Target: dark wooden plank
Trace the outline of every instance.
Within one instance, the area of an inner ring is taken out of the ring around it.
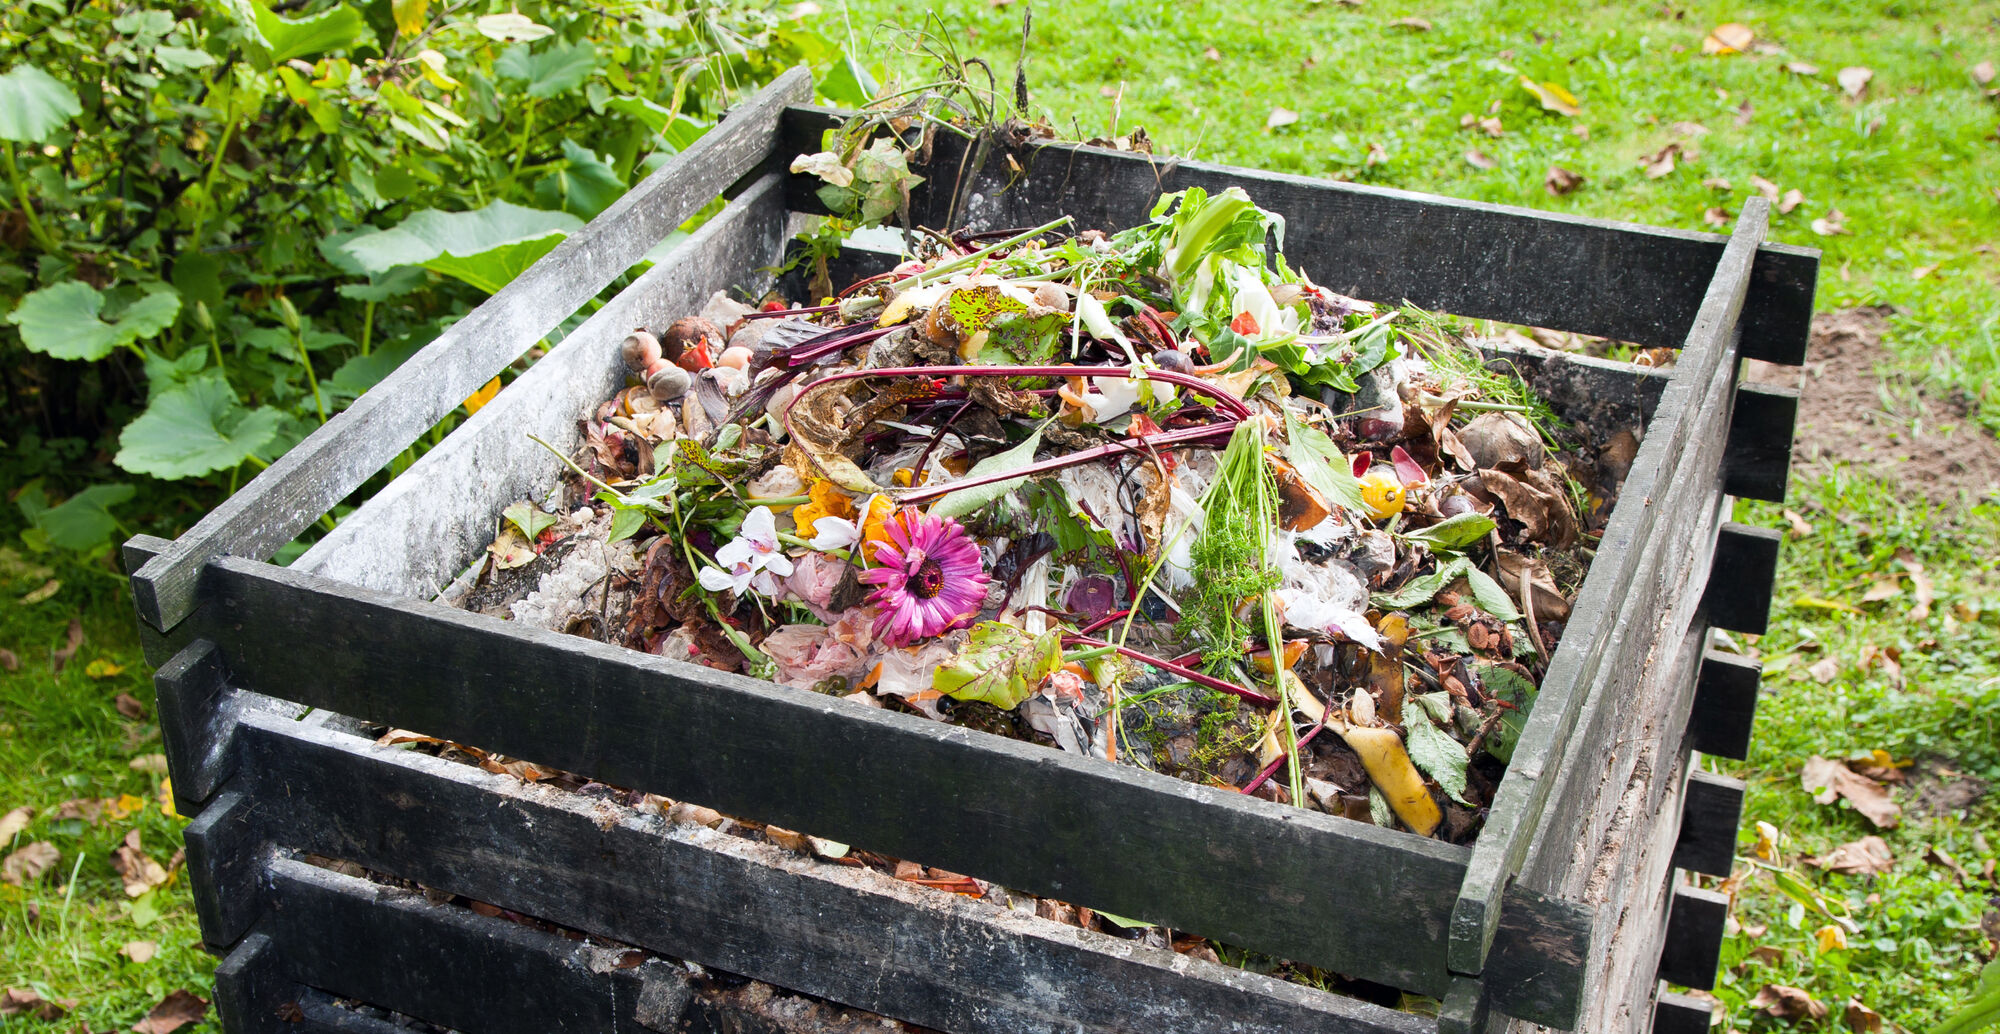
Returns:
[[[1704,595],[1704,609],[1710,623],[1716,627],[1740,633],[1762,635],[1767,629],[1778,556],[1782,535],[1775,530],[1731,522],[1722,528],[1717,540],[1714,563]]]
[[[1658,978],[1672,983],[1703,990],[1713,990],[1729,906],[1729,896],[1689,886],[1681,886],[1674,889],[1666,937],[1658,969]]]
[[[1711,650],[1703,656],[1689,728],[1689,747],[1703,753],[1738,760],[1747,759],[1761,681],[1761,664],[1740,655]]]
[[[239,791],[225,789],[183,831],[192,894],[204,943],[216,948],[228,947],[242,939],[266,904],[259,882],[267,854],[264,825],[254,820],[258,804]]]
[[[957,1034],[1071,1031],[1173,1030],[1190,1034],[1304,1030],[1420,1034],[1432,1025],[1414,1016],[1011,911],[994,903],[933,891],[874,872],[822,862],[697,826],[680,826],[609,802],[314,728],[257,717],[246,724],[244,775],[256,774],[257,827],[286,848],[333,857],[640,947]],[[1171,879],[1160,870],[1134,864],[1137,879]]]
[[[133,575],[135,601],[142,619],[159,630],[173,627],[193,608],[200,569],[209,558],[227,554],[266,558],[382,468],[465,399],[621,274],[695,211],[770,155],[784,105],[808,95],[810,78],[802,67],[788,71],[733,110],[723,122],[656,171],[334,418],[279,459]]]
[[[1473,342],[1487,357],[1487,368],[1520,376],[1561,418],[1605,436],[1625,428],[1641,428],[1653,418],[1664,390],[1673,377],[1673,370],[1643,367],[1529,345],[1477,339]]]
[[[1454,975],[1450,989],[1440,1006],[1437,1016],[1437,1034],[1477,1034],[1484,1031],[1491,1018],[1491,1005],[1486,982],[1483,978]]]
[[[303,1034],[291,1021],[301,989],[284,975],[280,967],[279,952],[268,937],[252,933],[234,947],[215,970],[214,1003],[223,1030],[233,1034]]]
[[[1285,250],[1290,261],[1326,286],[1355,296],[1390,302],[1408,299],[1433,310],[1679,348],[1690,334],[1726,237],[1430,196],[1399,190],[1065,144],[994,150],[984,172],[963,185],[956,221],[949,211],[966,147],[961,139],[940,132],[924,184],[914,193],[912,217],[917,223],[942,228],[948,221],[988,228],[1036,226],[1068,213],[1080,228],[1118,229],[1145,222],[1159,193],[1197,185],[1211,191],[1238,185],[1263,207],[1286,215]],[[1744,327],[1744,356],[1797,366],[1803,361],[1817,271],[1818,251],[1767,243],[1755,255]],[[786,113],[781,154],[817,151],[837,112],[796,106]],[[819,211],[816,179],[794,176],[791,203],[799,211]]]
[[[1712,284],[1683,351],[1675,380],[1668,388],[1637,456],[1573,610],[1570,626],[1545,675],[1535,711],[1527,725],[1474,850],[1452,917],[1448,963],[1454,973],[1481,973],[1499,921],[1500,898],[1522,864],[1556,782],[1555,778],[1611,639],[1610,626],[1654,543],[1651,536],[1676,478],[1700,417],[1716,407],[1700,405],[1704,398],[1733,379],[1735,330],[1750,288],[1750,268],[1768,221],[1768,203],[1754,199],[1747,203],[1729,245],[1716,265]]]
[[[715,291],[738,287],[760,294],[787,234],[781,175],[771,174],[759,180],[541,359],[534,366],[300,557],[293,567],[356,584],[430,599],[493,539],[496,514],[513,500],[545,498],[563,468],[557,458],[527,437],[533,433],[568,453],[581,441],[579,421],[626,382],[618,345],[635,325],[659,327],[698,310]]]
[[[345,1006],[335,997],[317,989],[303,988],[300,992],[295,1003],[299,1010],[298,1024],[288,1029],[287,1034],[409,1034],[409,1028],[388,1020],[365,1014],[356,1009]]]
[[[1731,495],[1782,503],[1787,489],[1799,398],[1798,390],[1753,383],[1739,386],[1729,432],[1725,469],[1724,490]]]
[[[224,695],[229,692],[217,649],[207,640],[196,640],[155,671],[156,700],[163,750],[167,759],[176,810],[183,815],[194,816],[230,772],[235,756],[228,748],[226,733],[215,725]]]
[[[1712,1021],[1712,1010],[1708,1003],[1692,996],[1672,992],[1660,991],[1656,999],[1652,1016],[1651,1034],[1707,1034]]]
[[[1697,769],[1689,772],[1684,794],[1678,839],[1673,856],[1673,866],[1693,872],[1726,878],[1733,868],[1738,827],[1741,820],[1745,788],[1743,781]]]
[[[620,963],[628,948],[582,942],[458,906],[432,903],[420,892],[390,887],[287,858],[276,858],[267,873],[272,907],[257,924],[278,951],[281,971],[293,981],[454,1029],[490,1034],[549,1034],[594,1032],[636,1034],[643,1029],[634,1014],[640,1000],[680,1006],[649,1018],[664,1021],[659,1029],[672,1030],[692,995],[685,972],[657,959],[626,969]]]

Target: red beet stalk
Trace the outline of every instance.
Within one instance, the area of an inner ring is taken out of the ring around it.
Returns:
[[[1126,657],[1205,687],[1229,694],[1261,706],[1271,706],[1277,703],[1275,699],[1218,678],[1184,667],[1173,662],[1090,637],[1079,635],[1067,635],[1063,637],[1066,644],[1093,647],[1110,647]]]

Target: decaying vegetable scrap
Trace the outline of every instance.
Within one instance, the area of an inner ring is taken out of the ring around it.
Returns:
[[[1189,190],[1161,197],[1148,223],[1113,235],[1057,223],[996,233],[928,233],[907,261],[806,308],[714,298],[701,312],[617,341],[633,385],[589,413],[557,494],[507,508],[485,565],[459,604],[650,652],[938,719],[1460,843],[1473,837],[1528,714],[1630,450],[1587,441],[1432,314],[1347,298],[1317,285],[1282,256],[1283,221],[1242,193]]]

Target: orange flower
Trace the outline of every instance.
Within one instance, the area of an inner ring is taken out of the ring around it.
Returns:
[[[822,479],[813,479],[809,490],[810,502],[793,507],[792,516],[800,536],[809,539],[815,535],[815,524],[820,517],[833,517],[850,520],[855,519],[854,501],[830,482]]]
[[[879,545],[892,542],[885,525],[896,512],[896,505],[886,496],[876,495],[869,500],[865,519],[862,524],[863,536],[861,547],[866,558],[873,563]]]

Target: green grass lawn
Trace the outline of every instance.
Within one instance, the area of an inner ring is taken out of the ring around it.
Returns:
[[[1968,74],[1980,60],[2000,60],[2000,24],[1989,5],[1962,3],[1549,7],[1503,4],[1098,2],[1039,5],[1028,65],[1034,108],[1069,135],[1106,135],[1116,108],[1120,134],[1142,124],[1164,148],[1199,158],[1696,230],[1710,207],[1737,213],[1756,175],[1807,200],[1773,224],[1776,239],[1826,249],[1819,307],[1886,301],[1901,308],[1890,342],[1893,372],[1986,402],[1985,425],[2000,428],[1999,258],[1979,246],[2000,243],[2000,111]],[[1721,767],[1752,782],[1747,818],[1779,829],[1774,859],[1853,916],[1847,947],[1822,951],[1815,932],[1827,924],[1745,865],[1719,993],[1737,1030],[1780,1027],[1745,1004],[1766,982],[1798,986],[1832,1007],[1835,1027],[1850,995],[1902,1026],[1921,1031],[1951,1009],[1991,950],[1979,926],[2000,890],[1978,877],[2000,847],[2000,807],[1991,795],[1965,809],[1926,814],[1906,791],[1904,824],[1882,832],[1896,858],[1891,872],[1870,878],[1825,873],[1804,861],[1876,830],[1845,804],[1815,805],[1797,781],[1804,759],[1888,752],[1920,783],[1941,768],[2000,784],[2000,583],[1989,572],[2000,549],[2000,514],[1987,507],[1934,512],[1904,488],[1835,475],[1800,474],[1790,504],[1815,530],[1787,543],[1772,633],[1751,645],[1770,665],[1752,759]],[[111,853],[136,828],[145,854],[165,866],[176,850],[179,821],[161,812],[159,776],[131,765],[161,749],[127,601],[109,563],[28,556],[13,525],[0,525],[14,552],[0,556],[0,642],[20,663],[0,676],[0,813],[25,804],[37,813],[0,853],[45,840],[61,852],[51,879],[0,887],[0,985],[80,1003],[62,1020],[8,1019],[8,1030],[124,1029],[177,987],[207,995],[213,961],[201,954],[183,872],[145,897],[128,897]],[[849,37],[866,64],[918,73],[876,25],[918,23],[926,5],[878,1],[825,5],[822,28]],[[1021,5],[954,7],[953,38],[1009,76],[1017,50]],[[1898,549],[1926,567],[1937,593],[1928,617],[1910,618],[1915,590],[1862,606],[1872,576],[1899,572]],[[1702,35],[1723,21],[1743,21],[1783,52],[1704,57]],[[1519,83],[1522,74],[1564,85],[1580,102],[1575,118],[1547,113]],[[121,818],[62,817],[64,801],[131,798],[144,805]],[[1637,159],[1678,141],[1686,150],[1672,173],[1649,179]],[[59,676],[49,674],[72,617],[82,620],[84,642]],[[1867,647],[1897,650],[1905,684],[1860,663]],[[1847,65],[1873,70],[1866,92],[1851,100],[1833,81]],[[1585,177],[1575,192],[1554,197],[1542,185],[1551,164]],[[1810,223],[1842,211],[1848,235],[1820,236]],[[118,952],[135,940],[157,944],[158,956],[138,963]],[[1778,507],[1746,506],[1745,519],[1783,526]],[[1500,136],[1459,125],[1465,115],[1499,119]],[[1951,855],[1972,879],[1924,857],[1932,847]],[[1276,107],[1297,113],[1297,122],[1266,130]],[[138,719],[119,713],[121,691],[143,705]],[[63,583],[51,597],[22,603],[53,577]],[[1784,71],[1787,62],[1818,66],[1816,75]],[[1473,149],[1493,160],[1489,170],[1467,161]],[[1414,16],[1430,29],[1395,27]]]

